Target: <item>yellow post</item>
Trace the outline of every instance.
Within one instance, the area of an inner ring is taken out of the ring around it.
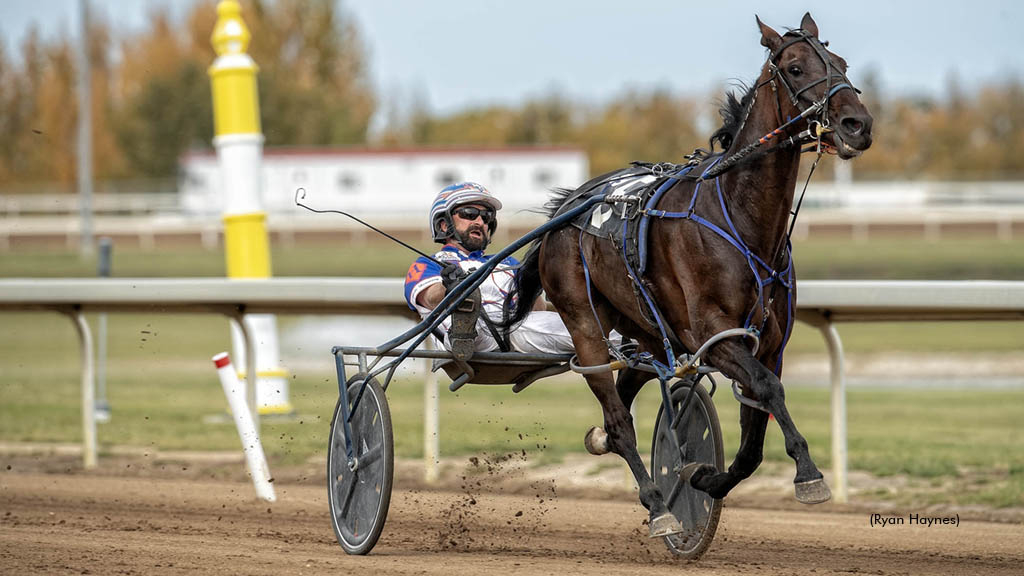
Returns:
[[[271,277],[269,241],[261,198],[262,176],[261,170],[263,137],[261,132],[256,75],[259,69],[247,52],[251,35],[241,15],[241,6],[237,0],[221,0],[217,7],[218,18],[210,40],[218,56],[208,71],[211,80],[214,111],[215,135],[214,141],[220,165],[224,204],[223,214],[226,264],[228,277],[234,279],[258,279]],[[279,366],[276,321],[274,315],[246,315],[246,321],[256,342],[257,399],[259,414],[291,414],[292,408],[288,400],[287,375]],[[240,366],[253,365],[245,360],[245,347],[239,330],[233,328],[234,350]]]
[[[218,18],[211,40],[218,57],[209,70],[212,83],[215,130],[215,144],[221,157],[221,171],[234,171],[233,167],[259,169],[263,138],[261,133],[256,76],[259,68],[246,52],[251,36],[241,16],[241,5],[235,0],[222,0],[217,6]],[[268,237],[265,224],[266,216],[260,209],[258,179],[254,189],[251,176],[239,187],[232,186],[233,180],[225,178],[227,198],[224,207],[225,251],[229,278],[266,278],[271,275]],[[222,143],[237,149],[239,144],[256,144],[256,157],[249,154],[224,154]]]

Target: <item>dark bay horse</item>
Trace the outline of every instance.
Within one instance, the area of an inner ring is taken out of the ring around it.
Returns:
[[[730,94],[722,113],[725,123],[711,139],[723,148],[715,181],[706,163],[699,167],[705,177],[673,180],[649,210],[647,266],[638,283],[621,252],[612,242],[568,226],[547,233],[529,250],[513,291],[519,302],[533,302],[543,288],[571,333],[580,365],[597,366],[611,361],[605,336],[613,328],[665,363],[670,353],[694,352],[712,337],[728,329],[754,327],[760,336],[756,354],[747,339],[727,338],[710,347],[703,360],[740,384],[744,395],[768,411],[741,405],[741,445],[727,471],[706,464],[687,466],[683,473],[692,487],[721,499],[760,465],[769,411],[783,430],[787,454],[796,461],[795,494],[799,501],[810,504],[829,500],[830,493],[787,409],[781,380],[782,351],[789,337],[796,301],[796,286],[787,237],[803,144],[834,150],[842,159],[850,159],[870,147],[872,118],[846,77],[846,61],[829,51],[818,38],[817,26],[808,13],[799,27],[782,35],[758,20],[762,44],[770,53],[755,83],[740,100]],[[649,510],[652,536],[664,536],[678,528],[641,460],[628,407],[651,374],[625,368],[614,382],[610,372],[586,375],[587,383],[603,407],[604,425],[597,443],[601,452],[612,451],[626,460],[638,484],[641,503]],[[651,311],[637,295],[637,286],[643,286],[664,322],[661,330],[650,322]],[[574,193],[565,191],[548,206],[553,216]],[[529,305],[511,309],[507,327],[527,315]],[[588,450],[596,440],[588,434]]]

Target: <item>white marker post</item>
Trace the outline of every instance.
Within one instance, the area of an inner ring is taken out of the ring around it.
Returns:
[[[223,352],[213,357],[214,362],[240,437],[248,470],[259,498],[271,502],[277,500],[271,481],[271,477],[265,454],[246,399],[245,384],[240,381],[227,353]]]

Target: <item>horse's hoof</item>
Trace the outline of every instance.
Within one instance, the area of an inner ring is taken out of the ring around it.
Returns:
[[[692,462],[685,465],[679,472],[680,479],[688,485],[692,486],[692,480],[697,473],[702,470],[706,470],[707,473],[712,473],[716,471],[715,467],[705,463],[699,462]]]
[[[671,513],[666,512],[650,521],[649,528],[651,538],[659,538],[676,534],[682,533],[683,529],[681,525]]]
[[[803,482],[795,483],[795,496],[798,501],[804,504],[817,504],[825,502],[831,499],[831,492],[823,478]]]
[[[586,450],[591,454],[596,455],[602,455],[609,452],[608,441],[608,435],[604,430],[597,426],[593,426],[588,431],[585,436],[584,442]]]

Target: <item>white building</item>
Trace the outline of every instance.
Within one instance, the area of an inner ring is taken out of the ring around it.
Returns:
[[[542,206],[553,187],[576,188],[588,178],[588,160],[581,149],[563,147],[509,147],[492,149],[451,148],[397,149],[270,148],[264,151],[262,169],[262,192],[263,206],[269,217],[306,214],[295,202],[296,191],[305,189],[305,203],[315,208],[342,210],[386,226],[395,219],[405,221],[425,219],[434,196],[445,186],[460,181],[475,181],[488,187],[503,203],[503,219],[516,218],[516,212]],[[220,215],[222,208],[218,163],[215,152],[187,153],[181,160],[180,200],[184,213],[197,216]]]

